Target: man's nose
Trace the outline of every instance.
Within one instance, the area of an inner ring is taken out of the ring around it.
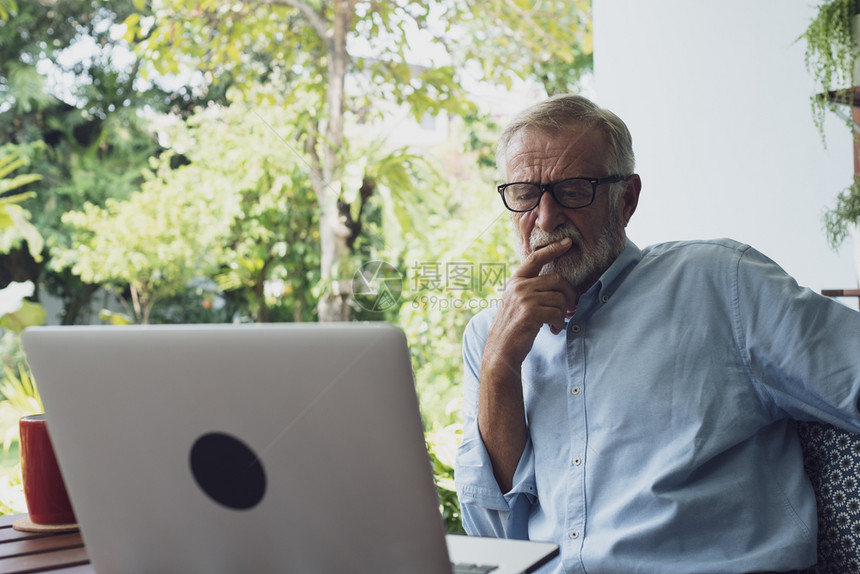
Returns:
[[[543,232],[551,232],[564,222],[565,218],[564,213],[564,208],[559,205],[551,193],[547,192],[542,195],[539,205],[535,209],[537,213],[535,223]]]

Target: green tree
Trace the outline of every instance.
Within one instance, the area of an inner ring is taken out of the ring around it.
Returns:
[[[230,106],[210,106],[199,111],[169,132],[172,150],[183,155],[189,164],[163,174],[165,183],[178,197],[195,196],[207,189],[216,190],[229,209],[224,212],[226,232],[223,236],[223,249],[217,252],[215,279],[221,289],[244,301],[240,309],[249,308],[251,317],[260,322],[273,320],[313,320],[316,301],[312,290],[318,280],[319,252],[317,248],[319,215],[305,166],[280,134],[287,133],[296,120],[290,110],[266,105],[251,106],[238,101]],[[281,297],[266,294],[266,285],[281,284]],[[287,301],[286,308],[271,309],[280,301]]]
[[[143,185],[140,191],[134,193],[125,201],[107,199],[104,208],[88,202],[82,211],[66,212],[62,221],[71,227],[73,244],[59,259],[69,261],[73,272],[87,283],[101,284],[113,290],[138,322],[147,323],[153,306],[158,300],[181,291],[195,277],[212,273],[219,255],[211,253],[220,250],[228,231],[229,218],[222,215],[231,208],[215,190],[202,187],[197,194],[176,194],[172,185],[168,185],[164,178],[165,173],[175,174],[169,167],[169,153],[159,159],[159,169]],[[179,169],[179,178],[193,175]],[[184,181],[185,186],[196,185],[196,181]],[[122,295],[127,286],[129,298]]]
[[[350,245],[354,245],[360,188],[348,188],[345,179],[350,143],[344,134],[348,123],[372,122],[384,112],[383,101],[409,107],[416,118],[441,112],[464,114],[473,109],[461,86],[463,78],[456,71],[471,63],[481,80],[509,83],[515,77],[541,79],[553,92],[576,83],[580,70],[590,66],[590,24],[581,2],[542,2],[537,10],[526,0],[489,0],[485,2],[376,2],[352,0],[236,2],[225,0],[163,0],[152,2],[154,18],[128,17],[129,35],[139,39],[139,50],[160,73],[179,72],[183,64],[201,67],[209,78],[227,78],[237,94],[261,83],[269,87],[259,94],[270,101],[301,110],[301,120],[291,138],[304,157],[320,211],[321,279],[324,288],[318,305],[320,320],[347,320],[351,291],[343,287],[352,275]],[[443,59],[420,66],[407,62],[420,48],[413,43],[419,36],[445,52]]]
[[[167,249],[158,242],[189,243],[187,251],[208,255],[210,274],[231,301],[245,301],[237,306],[240,314],[262,322],[273,320],[314,320],[320,257],[318,242],[319,211],[305,164],[281,133],[287,133],[297,120],[290,109],[262,104],[253,106],[237,101],[229,106],[209,106],[160,134],[171,150],[159,159],[158,178],[143,185],[140,202],[136,194],[127,202],[109,201],[107,210],[88,204],[83,212],[67,214],[63,219],[80,230],[75,238],[79,245],[66,256],[74,263],[73,270],[87,281],[110,282],[119,293],[127,282],[136,317],[150,319],[151,304],[177,293],[192,279],[189,265],[171,265]],[[431,203],[441,201],[436,195],[439,176],[424,159],[397,148],[390,152],[379,146],[368,146],[366,156],[353,158],[346,179],[363,178],[353,184],[359,195],[349,206],[357,212],[348,214],[356,227],[350,230],[357,241],[349,247],[364,260],[379,258],[383,250],[399,243],[397,239],[416,217],[422,199]],[[195,201],[210,206],[206,226],[223,230],[209,238],[222,244],[200,245],[198,232],[172,222],[173,236],[146,231],[156,228],[155,223],[140,221],[144,211],[161,226],[178,217],[187,224],[199,222],[199,214],[173,216],[173,212]],[[178,198],[172,206],[163,205],[162,195]],[[136,214],[135,223],[129,223],[130,214]],[[180,167],[171,168],[181,156]],[[270,292],[273,285],[280,289],[279,293]],[[156,289],[164,292],[153,298]]]
[[[69,231],[60,223],[63,212],[80,209],[86,201],[103,207],[108,198],[125,199],[143,183],[142,175],[150,157],[159,150],[145,116],[153,110],[170,110],[182,115],[201,100],[190,89],[169,90],[158,87],[159,77],[143,83],[139,74],[139,63],[125,40],[116,35],[116,26],[136,10],[131,0],[65,0],[61,2],[12,2],[0,16],[0,125],[0,141],[20,144],[20,153],[31,160],[31,169],[43,177],[26,188],[37,193],[24,204],[46,243],[39,262],[25,249],[14,249],[0,257],[0,266],[22,280],[32,280],[37,287],[34,297],[38,299],[42,287],[63,300],[63,323],[74,323],[88,318],[84,315],[99,285],[87,284],[53,259],[52,252],[71,247]]]

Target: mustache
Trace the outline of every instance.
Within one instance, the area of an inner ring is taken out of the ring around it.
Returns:
[[[529,238],[529,245],[532,252],[554,242],[558,241],[566,237],[570,237],[573,241],[573,245],[577,246],[582,244],[582,235],[576,226],[572,222],[567,222],[550,232],[545,232],[536,226],[533,228]]]

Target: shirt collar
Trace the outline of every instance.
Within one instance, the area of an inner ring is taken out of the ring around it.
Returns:
[[[589,288],[581,297],[578,305],[578,309],[589,308],[597,301],[606,303],[620,286],[629,273],[643,257],[642,252],[633,242],[628,239],[625,248],[601,276],[596,283]]]

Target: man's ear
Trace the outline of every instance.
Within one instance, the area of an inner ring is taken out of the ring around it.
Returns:
[[[640,176],[634,173],[624,180],[623,184],[625,187],[620,198],[622,213],[622,220],[625,228],[627,226],[638,205],[639,197],[642,186]]]

